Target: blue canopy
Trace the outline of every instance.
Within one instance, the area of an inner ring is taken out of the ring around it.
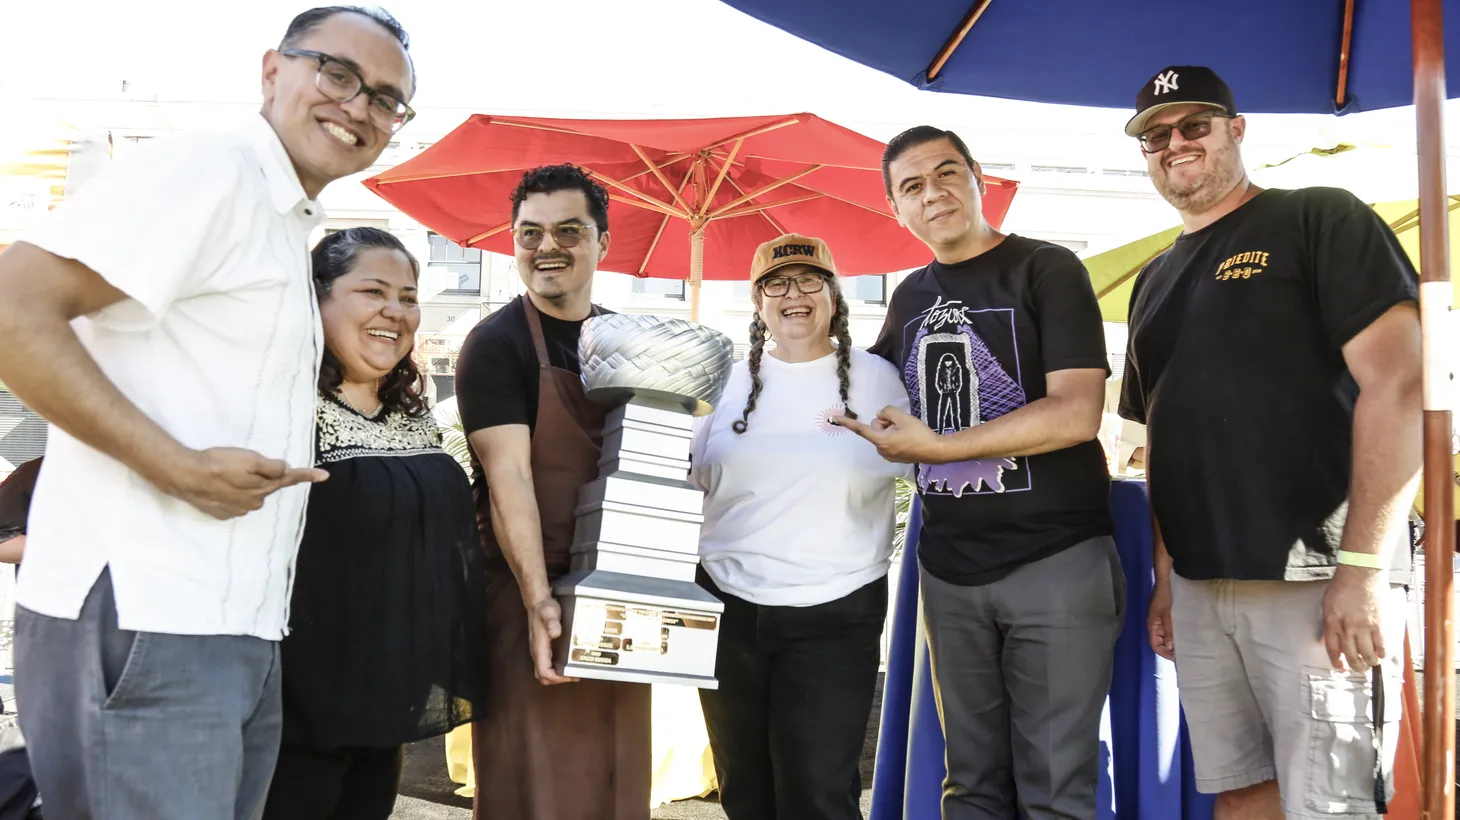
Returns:
[[[1345,114],[1411,104],[1414,97],[1409,3],[1398,0],[1355,1],[1344,105],[1336,105],[1345,22],[1345,0],[1225,0],[1221,2],[1160,2],[1156,0],[991,0],[939,74],[929,83],[927,70],[979,2],[967,0],[724,0],[728,5],[829,50],[929,90],[1053,103],[1133,109],[1138,88],[1165,65],[1205,65],[1213,68],[1233,89],[1240,112]],[[1443,0],[1446,53],[1460,55],[1460,0]],[[1460,97],[1460,60],[1451,60],[1447,69],[1448,94]]]

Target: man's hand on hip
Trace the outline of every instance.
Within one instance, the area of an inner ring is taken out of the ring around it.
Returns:
[[[252,451],[238,448],[213,448],[202,451],[191,451],[183,458],[169,462],[165,467],[166,473],[153,482],[164,492],[188,503],[203,512],[221,521],[240,516],[261,508],[268,496],[282,489],[306,482],[320,483],[330,477],[326,471],[316,468],[292,468],[283,460],[271,459]]]
[[[1386,655],[1382,629],[1382,596],[1389,583],[1385,570],[1339,565],[1324,594],[1323,603],[1323,639],[1334,669],[1363,672],[1379,664]]]

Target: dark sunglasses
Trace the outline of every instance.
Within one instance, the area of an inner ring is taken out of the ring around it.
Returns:
[[[1172,132],[1179,130],[1185,140],[1190,141],[1200,139],[1210,134],[1214,117],[1231,119],[1233,115],[1215,111],[1202,111],[1186,117],[1174,124],[1157,126],[1144,132],[1137,137],[1145,154],[1154,154],[1169,148]]]
[[[561,248],[572,248],[581,243],[590,233],[592,226],[576,223],[565,223],[552,227],[551,232],[556,245]],[[526,225],[511,229],[518,244],[525,249],[532,250],[539,248],[548,232],[540,226]]]

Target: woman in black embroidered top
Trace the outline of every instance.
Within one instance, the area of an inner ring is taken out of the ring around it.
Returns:
[[[469,721],[483,690],[482,636],[484,583],[469,481],[459,464],[441,449],[441,435],[422,395],[422,377],[409,356],[421,314],[416,300],[419,265],[395,236],[374,228],[355,228],[327,235],[313,250],[313,271],[326,344],[319,380],[317,463],[331,478],[312,487],[291,597],[290,634],[282,643],[284,721],[282,746],[265,813],[267,820],[386,819],[393,812],[404,744],[442,733]]]

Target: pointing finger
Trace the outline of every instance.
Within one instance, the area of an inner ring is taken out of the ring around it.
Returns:
[[[271,459],[259,456],[251,468],[251,472],[270,480],[278,480],[284,478],[289,469],[287,462],[276,459]]]
[[[858,420],[843,416],[836,416],[833,420],[836,424],[850,430],[860,436],[870,440],[876,431],[869,425]]]
[[[276,489],[281,489],[303,483],[317,483],[328,479],[329,475],[326,471],[316,468],[294,468],[286,471],[276,483]]]
[[[889,405],[879,412],[879,417],[895,425],[901,425],[911,421],[919,421],[917,417],[897,407]]]

